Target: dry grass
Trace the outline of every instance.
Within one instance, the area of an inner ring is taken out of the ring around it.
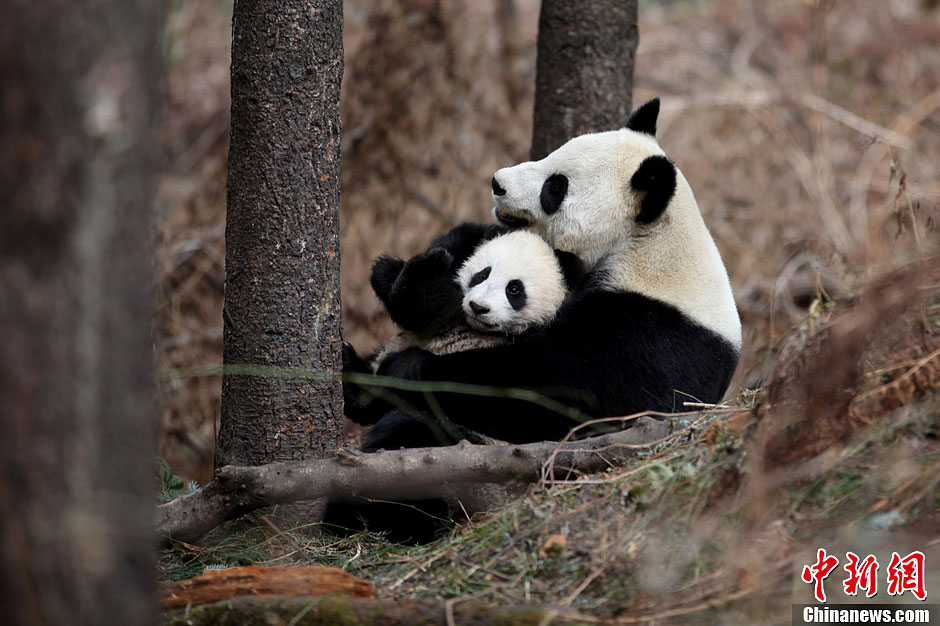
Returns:
[[[637,459],[599,475],[535,486],[527,495],[489,515],[477,518],[434,543],[414,549],[391,545],[366,533],[346,539],[311,537],[301,529],[278,529],[264,518],[221,529],[198,547],[180,545],[164,554],[160,573],[167,578],[191,576],[211,564],[321,564],[341,567],[372,582],[383,597],[404,598],[438,597],[506,604],[536,603],[571,606],[594,618],[617,618],[619,623],[718,623],[789,624],[789,604],[809,601],[811,589],[798,582],[798,573],[816,547],[876,554],[883,564],[891,550],[926,552],[929,582],[939,573],[940,544],[936,532],[940,509],[940,464],[938,391],[926,389],[888,414],[879,406],[822,453],[793,466],[762,463],[760,426],[782,417],[766,407],[732,415],[716,411],[683,420],[675,436],[647,447]],[[851,320],[852,310],[834,316],[826,328],[834,329]],[[936,328],[940,313],[928,318]]]
[[[597,475],[547,481],[489,515],[479,516],[428,546],[398,547],[366,533],[344,539],[312,536],[303,529],[278,529],[268,518],[250,518],[217,530],[198,546],[178,545],[164,553],[159,566],[162,578],[190,577],[213,565],[268,564],[320,564],[340,567],[373,583],[381,596],[396,598],[446,597],[458,602],[554,604],[578,609],[588,621],[613,617],[617,623],[702,624],[716,623],[789,624],[790,603],[810,602],[811,588],[799,582],[799,572],[817,548],[877,555],[883,565],[893,549],[903,554],[916,549],[927,554],[928,582],[940,574],[940,443],[940,281],[935,263],[884,277],[852,303],[835,304],[827,313],[798,323],[793,335],[809,338],[775,369],[767,391],[741,398],[735,411],[717,409],[675,419],[679,427],[671,437],[643,446],[637,457]],[[813,412],[819,391],[830,392],[832,377],[819,368],[839,356],[855,382]],[[834,576],[828,592],[838,597],[838,579]],[[855,355],[843,354],[846,339],[856,349]],[[894,313],[892,323],[880,323],[887,311]]]
[[[900,544],[937,547],[937,414],[940,218],[940,19],[932,3],[901,0],[875,2],[713,0],[706,2],[642,3],[635,101],[661,96],[660,142],[687,176],[728,267],[744,324],[745,352],[731,394],[754,414],[708,418],[709,427],[649,453],[640,464],[615,469],[604,484],[542,488],[498,514],[430,547],[407,551],[364,536],[329,546],[280,540],[264,524],[249,538],[218,538],[224,545],[182,551],[193,570],[234,553],[289,563],[298,553],[366,575],[388,594],[473,596],[493,601],[568,602],[602,616],[627,608],[630,614],[708,623],[715,604],[734,597],[734,623],[777,623],[781,604],[805,595],[792,566],[817,542],[874,550],[889,546],[874,528],[890,519],[906,520],[891,536]],[[342,287],[346,338],[365,350],[393,331],[367,284],[369,263],[380,252],[409,256],[457,221],[488,219],[490,177],[497,168],[526,159],[530,134],[537,2],[518,0],[515,24],[496,20],[497,2],[347,1],[346,71],[343,96]],[[162,147],[166,165],[161,187],[155,344],[161,369],[220,362],[229,26],[224,6],[207,1],[172,4],[166,48],[169,65]],[[208,479],[220,391],[217,378],[191,378],[160,387],[160,452],[181,476]],[[561,554],[538,556],[549,535],[567,537]],[[166,576],[183,575],[177,552]]]

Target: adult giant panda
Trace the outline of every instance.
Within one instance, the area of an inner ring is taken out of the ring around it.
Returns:
[[[510,344],[442,356],[414,348],[388,356],[377,373],[421,381],[446,381],[536,390],[591,417],[620,416],[647,410],[680,411],[684,401],[720,402],[737,364],[741,346],[741,328],[726,271],[689,186],[654,138],[660,102],[653,99],[634,112],[624,129],[577,136],[540,161],[524,163],[497,171],[492,181],[495,219],[508,227],[529,229],[541,235],[552,247],[577,255],[590,270],[579,288],[568,297],[549,326],[526,334]],[[576,423],[571,413],[504,397],[436,393],[437,407],[462,429],[514,443],[561,439]],[[378,422],[373,447],[430,444],[421,424],[402,411],[391,411]],[[442,265],[435,271],[426,256],[419,255],[423,279],[410,285],[411,293],[439,293],[441,281],[455,270]],[[450,235],[455,248],[472,250],[481,239]],[[406,397],[413,406],[426,407],[423,394]]]

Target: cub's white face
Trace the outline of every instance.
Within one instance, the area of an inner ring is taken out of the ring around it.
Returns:
[[[518,334],[530,328],[546,325],[553,319],[566,294],[566,288],[562,271],[551,247],[535,233],[517,231],[500,236],[481,245],[459,270],[457,280],[464,294],[462,305],[468,323],[479,331]]]
[[[582,259],[590,269],[610,251],[621,249],[635,236],[636,224],[635,220],[642,197],[630,188],[630,177],[648,156],[665,154],[651,135],[627,129],[583,135],[572,139],[540,161],[528,162],[498,170],[493,179],[495,215],[501,222],[525,227],[539,234],[555,248],[573,253]]]

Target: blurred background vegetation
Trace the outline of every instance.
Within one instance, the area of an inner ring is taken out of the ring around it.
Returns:
[[[827,299],[849,300],[884,273],[936,252],[940,178],[940,15],[933,1],[741,0],[641,1],[634,105],[656,96],[664,100],[658,133],[661,145],[687,176],[728,268],[744,326],[744,353],[731,395],[767,386],[775,379],[789,339],[828,314]],[[526,160],[530,145],[538,10],[537,0],[346,0],[345,5],[345,71],[342,100],[343,138],[341,218],[342,291],[345,337],[364,352],[395,332],[367,283],[371,260],[382,252],[407,257],[423,249],[432,237],[463,220],[488,221],[491,206],[489,181],[495,169]],[[164,106],[158,149],[161,158],[156,257],[155,351],[159,371],[221,363],[225,188],[229,117],[231,3],[214,0],[173,0],[166,6]],[[158,452],[180,476],[204,483],[210,477],[221,386],[217,376],[159,380]]]

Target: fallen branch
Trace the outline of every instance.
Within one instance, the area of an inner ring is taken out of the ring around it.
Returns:
[[[190,579],[160,583],[161,603],[164,609],[170,610],[209,604],[242,596],[263,597],[277,597],[324,596],[339,593],[359,598],[375,598],[376,593],[371,584],[337,568],[313,566],[307,567],[263,566],[253,565],[207,571],[203,574]]]
[[[445,626],[452,623],[464,626],[484,626],[496,623],[569,625],[602,624],[602,620],[578,613],[575,609],[560,607],[536,606],[496,606],[473,603],[452,602],[453,616],[447,614],[447,601],[434,599],[403,601],[387,599],[357,599],[339,595],[322,597],[264,598],[245,596],[188,609],[179,609],[163,614],[160,623],[164,626],[199,626],[225,623],[246,626],[268,626],[272,624],[300,623],[312,626],[331,626],[337,624],[379,626],[395,626],[403,624],[421,624]]]
[[[217,469],[214,480],[201,489],[158,506],[157,534],[165,540],[195,541],[220,523],[260,508],[297,501],[354,496],[387,500],[453,498],[461,486],[472,484],[503,483],[516,479],[534,482],[541,478],[543,465],[553,457],[553,468],[588,473],[607,467],[610,460],[635,455],[638,445],[659,441],[671,432],[671,423],[647,417],[638,417],[631,429],[569,443],[545,442],[521,445],[475,445],[463,442],[455,446],[366,453],[344,449],[334,458],[308,461],[278,462],[255,467],[227,466]]]

